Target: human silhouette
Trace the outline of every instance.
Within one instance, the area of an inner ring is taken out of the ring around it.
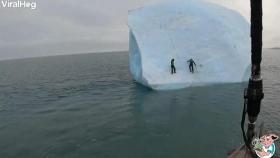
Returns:
[[[176,73],[176,69],[174,63],[175,60],[173,59],[171,59],[171,74],[172,74]]]
[[[189,64],[189,69],[191,73],[194,73],[194,69],[193,66],[195,65],[196,68],[196,64],[192,58],[187,61]]]

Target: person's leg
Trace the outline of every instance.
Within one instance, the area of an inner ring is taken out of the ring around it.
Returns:
[[[174,73],[176,73],[176,67],[174,65]]]
[[[192,72],[191,69],[191,65],[189,65],[189,71]]]
[[[191,69],[192,73],[194,73],[193,65],[192,64]]]
[[[171,65],[171,74],[173,74],[173,67]]]

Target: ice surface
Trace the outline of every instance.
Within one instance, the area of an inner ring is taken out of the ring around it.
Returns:
[[[135,10],[129,12],[128,25],[130,29],[129,54],[130,68],[132,75],[137,82],[156,90],[177,89],[188,87],[220,83],[234,83],[247,81],[249,76],[250,58],[250,29],[249,24],[239,13],[221,6],[214,4],[196,0],[190,0],[188,1],[167,2],[145,7]],[[194,74],[190,73],[188,68],[187,59],[193,58],[197,65],[197,68]],[[177,71],[176,75],[171,75],[170,60],[174,58]]]

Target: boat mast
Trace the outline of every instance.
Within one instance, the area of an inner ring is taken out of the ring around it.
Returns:
[[[247,140],[246,144],[247,146],[252,143],[251,142],[255,134],[254,130],[258,115],[260,111],[261,104],[261,100],[262,100],[264,95],[263,90],[263,81],[261,75],[261,71],[262,49],[262,32],[263,28],[262,23],[262,15],[263,17],[262,8],[262,0],[251,0],[251,60],[252,64],[251,71],[251,76],[249,80],[248,88],[245,91],[245,104],[247,104],[247,111],[249,122],[247,132]]]

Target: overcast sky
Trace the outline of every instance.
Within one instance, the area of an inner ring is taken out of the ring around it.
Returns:
[[[84,53],[118,50],[128,50],[128,38],[127,15],[128,11],[161,0],[34,0],[37,4],[37,9],[33,10],[25,8],[6,8],[0,7],[0,59],[19,58],[37,56]],[[280,12],[279,8],[280,0],[264,0],[264,47],[273,47],[280,46],[280,32],[278,32]],[[250,11],[249,0],[208,0],[238,11],[249,21]]]

